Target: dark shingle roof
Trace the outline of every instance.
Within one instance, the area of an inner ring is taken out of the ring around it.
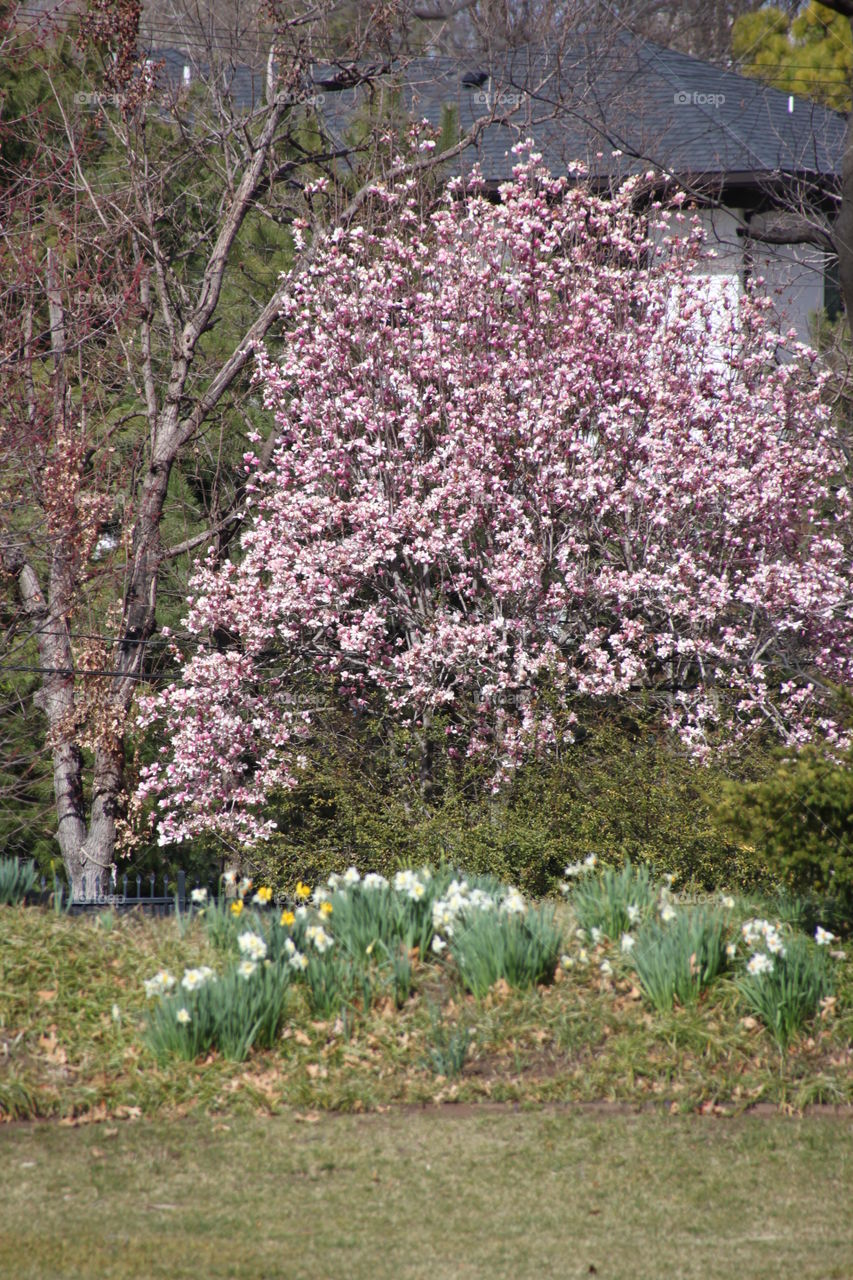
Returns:
[[[622,32],[602,38],[590,34],[558,54],[550,48],[526,48],[499,55],[491,64],[425,57],[409,63],[399,75],[405,106],[437,127],[450,107],[464,131],[497,100],[499,108],[517,107],[508,123],[492,125],[455,165],[465,172],[479,159],[487,183],[506,181],[515,162],[509,150],[517,140],[531,135],[552,171],[562,173],[573,159],[586,165],[594,178],[634,172],[653,167],[677,176],[754,183],[781,175],[821,176],[832,184],[839,175],[845,117],[802,98],[791,98],[758,82]],[[352,115],[357,95],[347,90],[340,94],[325,92],[322,110],[330,129],[341,132]],[[625,153],[615,163],[612,151]]]
[[[569,47],[529,46],[494,56],[490,62],[428,56],[403,63],[398,74],[384,77],[389,87],[398,86],[405,110],[439,128],[451,108],[460,129],[465,131],[495,103],[504,111],[517,107],[505,123],[491,125],[451,166],[454,172],[468,172],[477,160],[489,185],[509,179],[514,161],[510,148],[530,135],[553,173],[563,173],[571,160],[585,164],[594,179],[608,180],[652,167],[680,178],[703,179],[719,186],[772,184],[773,178],[819,177],[823,186],[837,186],[846,121],[841,114],[622,31],[579,35]],[[302,99],[317,105],[331,135],[345,135],[368,91],[364,88],[333,90],[337,69],[317,67]],[[251,110],[263,99],[263,77],[244,66],[230,64],[217,71],[238,109]],[[187,57],[172,50],[161,50],[149,56],[163,62],[166,80],[179,83]],[[195,66],[193,76],[209,74],[207,68]]]

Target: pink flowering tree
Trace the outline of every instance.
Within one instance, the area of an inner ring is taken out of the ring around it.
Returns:
[[[450,753],[486,758],[496,787],[525,757],[548,750],[585,703],[631,698],[651,706],[699,757],[764,726],[785,742],[843,735],[833,716],[833,685],[850,681],[853,595],[845,537],[850,508],[823,375],[805,348],[782,352],[763,303],[748,299],[729,306],[703,284],[702,239],[681,213],[639,203],[635,182],[602,199],[579,182],[550,178],[533,155],[522,158],[499,203],[452,186],[438,212],[423,211],[415,185],[372,193],[386,209],[385,231],[337,231],[317,248],[311,273],[294,280],[283,312],[288,339],[280,362],[260,356],[259,378],[280,434],[268,468],[247,452],[250,504],[237,563],[197,565],[185,625],[191,641],[177,683],[143,705],[143,723],[159,722],[167,741],[143,778],[142,795],[156,798],[162,842],[212,829],[244,841],[264,836],[264,798],[298,779],[317,714],[299,700],[306,687],[323,688],[338,706],[381,711],[414,730],[440,721]]]

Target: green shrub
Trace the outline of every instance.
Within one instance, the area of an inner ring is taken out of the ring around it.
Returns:
[[[640,985],[652,1005],[661,1012],[671,1009],[676,1000],[683,1006],[694,1002],[700,994],[726,967],[726,946],[727,926],[722,917],[714,913],[681,908],[670,922],[664,923],[648,923],[638,933],[635,944],[630,954]]]
[[[503,980],[512,988],[523,989],[552,980],[562,948],[562,935],[552,908],[542,907],[517,914],[510,914],[496,910],[475,910],[464,916],[455,927],[450,944],[451,953],[457,965],[462,985],[478,998],[483,997],[496,982]]]
[[[281,892],[287,892],[299,877],[314,884],[350,864],[390,876],[400,866],[453,864],[469,875],[493,874],[531,897],[553,892],[565,864],[593,849],[614,866],[629,860],[647,865],[657,874],[676,873],[680,885],[762,887],[768,879],[756,860],[720,829],[715,818],[725,774],[720,769],[695,765],[676,741],[639,716],[633,721],[600,715],[574,727],[578,741],[561,743],[555,754],[522,766],[497,796],[492,793],[489,763],[449,760],[443,748],[445,723],[437,718],[427,734],[427,747],[411,733],[390,729],[377,717],[334,721],[305,747],[309,761],[300,786],[272,797],[265,815],[277,822],[278,832],[252,855],[252,865]],[[759,749],[742,767],[747,778],[762,773],[763,757]]]
[[[805,938],[798,936],[786,941],[784,952],[766,957],[767,971],[754,973],[746,972],[736,984],[746,1005],[766,1026],[783,1051],[806,1022],[816,1014],[822,1000],[832,992],[832,978],[828,960],[824,952]]]
[[[773,772],[761,781],[743,784],[730,783],[725,786],[718,812],[720,823],[778,878],[797,892],[811,891],[830,895],[847,904],[853,900],[853,756],[839,765],[814,748],[808,746],[792,757],[782,758]]]
[[[27,894],[34,891],[38,883],[38,875],[35,865],[30,862],[22,863],[18,857],[10,858],[2,857],[0,861],[0,905],[15,905],[23,902]]]

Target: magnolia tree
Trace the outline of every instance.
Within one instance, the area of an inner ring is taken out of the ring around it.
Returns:
[[[281,364],[260,356],[259,375],[279,436],[271,466],[246,453],[250,510],[238,563],[201,562],[194,575],[186,625],[193,646],[177,683],[143,705],[142,724],[159,722],[169,741],[144,777],[142,795],[156,798],[162,843],[210,829],[245,841],[264,836],[263,802],[272,789],[298,781],[316,715],[297,696],[311,679],[345,706],[378,710],[418,732],[432,721],[443,725],[449,752],[489,759],[496,785],[527,756],[548,749],[588,701],[632,698],[658,706],[662,718],[700,757],[765,725],[789,743],[844,734],[832,715],[832,689],[851,677],[851,573],[844,540],[850,505],[832,435],[826,383],[811,351],[784,351],[759,300],[730,306],[703,283],[701,236],[681,212],[639,202],[636,181],[602,199],[578,181],[553,178],[528,154],[497,202],[452,184],[438,212],[423,212],[414,186],[372,192],[396,214],[384,235],[339,230],[317,249],[310,272],[292,282],[283,311],[290,336]]]

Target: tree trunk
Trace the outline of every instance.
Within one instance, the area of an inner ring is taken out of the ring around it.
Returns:
[[[841,170],[841,198],[839,210],[833,229],[835,246],[838,257],[840,286],[849,328],[853,333],[853,112],[848,118]]]

